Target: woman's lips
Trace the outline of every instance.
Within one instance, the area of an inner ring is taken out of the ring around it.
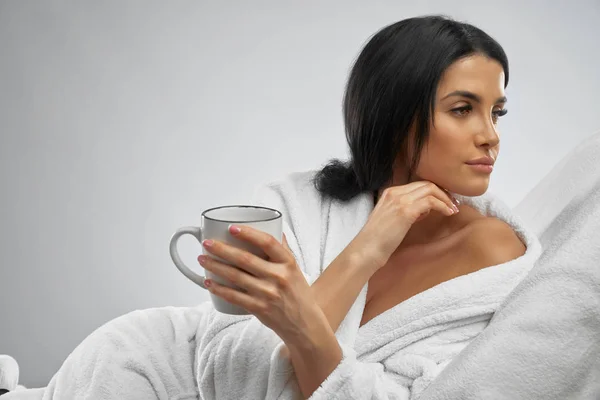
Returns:
[[[486,173],[490,174],[493,170],[493,165],[481,164],[466,164],[471,167],[475,170],[479,172]]]

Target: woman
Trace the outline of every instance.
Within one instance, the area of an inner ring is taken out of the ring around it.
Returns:
[[[458,204],[450,192],[466,196],[480,196],[487,191],[494,161],[498,158],[500,140],[498,126],[499,118],[506,114],[504,89],[508,82],[508,61],[500,45],[478,28],[439,17],[407,19],[386,27],[375,35],[364,48],[351,71],[344,102],[345,126],[352,157],[348,166],[335,160],[316,175],[315,182],[321,194],[345,202],[366,191],[372,191],[377,204],[362,231],[312,287],[320,307],[313,312],[307,310],[301,316],[287,316],[286,307],[298,308],[311,295],[300,272],[288,278],[290,287],[301,287],[296,291],[282,292],[247,274],[233,278],[238,285],[255,293],[276,292],[284,297],[277,306],[267,306],[263,322],[274,329],[288,345],[300,387],[305,397],[309,397],[339,363],[342,356],[334,333],[368,279],[369,289],[361,325],[395,305],[444,281],[493,265],[504,263],[525,254],[525,246],[509,225],[499,219],[485,216],[472,207]],[[329,322],[316,336],[320,352],[309,360],[300,355],[307,349],[295,347],[293,337],[302,337],[307,321],[320,320],[321,309]],[[258,310],[264,303],[252,297],[214,284],[211,290],[216,294],[252,310]],[[220,243],[207,250],[239,265],[243,265],[239,252]],[[348,287],[340,275],[348,275],[348,264],[356,264],[361,273],[353,287]],[[228,267],[206,259],[202,266],[218,274],[228,275]],[[249,231],[243,238],[263,247],[268,238],[259,232]],[[282,250],[271,250],[272,258],[287,260]],[[312,310],[311,304],[299,308]]]
[[[237,347],[263,345],[283,340],[282,355],[289,357],[301,396],[310,398],[348,358],[336,335],[367,282],[368,289],[359,325],[362,329],[393,307],[447,281],[523,257],[530,249],[507,221],[482,212],[467,199],[485,194],[500,146],[498,120],[506,114],[504,90],[508,82],[508,60],[500,45],[477,27],[435,16],[406,19],[381,29],[363,48],[350,74],[344,101],[346,132],[352,156],[348,165],[335,160],[310,177],[321,198],[346,209],[363,194],[372,194],[368,219],[332,262],[320,267],[319,277],[309,286],[309,269],[299,265],[299,238],[295,236],[288,247],[289,235],[299,230],[291,219],[283,245],[266,234],[247,227],[231,227],[231,234],[261,247],[270,258],[266,261],[220,242],[203,242],[207,251],[239,266],[235,269],[205,257],[198,257],[203,267],[232,281],[245,291],[236,291],[207,280],[204,285],[214,294],[243,307],[258,318],[252,320],[209,314],[209,303],[185,322],[183,316],[165,318],[151,311],[143,315],[143,327],[126,341],[127,329],[117,329],[106,346],[107,327],[103,327],[103,342],[90,337],[82,343],[53,379],[43,398],[112,398],[170,398],[176,393],[197,397],[196,385],[200,384],[201,398],[254,398],[228,383],[230,392],[206,389],[206,385],[219,381],[218,352],[208,352],[209,343],[227,342],[226,332],[209,337],[194,330],[200,324],[206,332],[225,320],[223,332],[241,321],[251,324],[257,320],[268,330],[256,328],[251,339],[243,336],[250,328],[235,333]],[[380,387],[359,393],[361,383],[351,383],[352,389],[340,387],[336,397],[330,387],[324,398],[398,398],[420,392],[452,357],[430,363],[438,369],[426,380],[408,382],[382,375],[382,363],[372,362],[364,376],[374,377]],[[152,356],[130,350],[130,345],[144,341],[150,348],[167,348],[178,359],[154,359],[146,365],[170,364],[169,374],[136,367]],[[261,365],[278,362],[268,351],[264,359],[227,356],[227,361],[243,363],[248,381],[256,379],[253,374],[269,375],[269,386],[274,379],[272,369],[263,370]],[[117,361],[106,362],[111,368],[107,381],[83,379],[80,370],[100,369],[111,351],[117,359],[133,354],[122,363],[122,370],[114,370]],[[154,339],[153,332],[166,320],[188,333]],[[270,387],[261,392],[261,397],[284,397]],[[197,353],[182,355],[190,344],[203,348]],[[492,312],[487,312],[487,319],[477,321],[477,332],[484,328]],[[85,366],[82,357],[89,352],[95,354]],[[111,323],[113,331],[123,320]],[[194,377],[193,364],[197,365],[198,375]]]

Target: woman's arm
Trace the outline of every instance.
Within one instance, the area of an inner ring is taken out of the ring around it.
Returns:
[[[331,328],[335,333],[358,296],[361,290],[371,277],[381,267],[372,261],[362,249],[360,235],[358,235],[334,260],[324,271],[312,285],[311,288],[316,301],[325,315]]]
[[[311,326],[311,331],[304,340],[296,341],[292,343],[286,343],[288,354],[296,376],[299,388],[305,398],[309,398],[322,383],[337,367],[342,359],[342,350],[335,335],[323,313],[320,313],[323,317],[321,321],[315,321],[315,324]]]
[[[301,343],[288,343],[283,355],[290,358],[301,391],[304,397],[308,399],[323,382],[339,365],[343,355],[339,342],[335,336],[335,332],[345,317],[363,287],[378,268],[374,262],[368,262],[369,258],[362,252],[357,251],[360,247],[360,239],[358,235],[334,260],[311,286],[314,297],[323,314],[323,321],[315,321],[314,330],[310,336],[312,339],[306,340]]]

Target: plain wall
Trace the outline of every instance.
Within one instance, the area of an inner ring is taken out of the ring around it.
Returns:
[[[407,17],[441,12],[481,27],[503,44],[510,61],[509,114],[501,120],[502,146],[490,189],[513,207],[571,149],[599,128],[598,105],[600,58],[600,7],[597,1],[551,2],[547,1],[461,2],[429,1],[247,1],[208,2],[120,1],[85,2],[81,1],[0,1],[0,353],[13,355],[21,365],[21,383],[29,387],[44,386],[70,352],[94,329],[120,315],[139,308],[194,305],[209,298],[205,292],[180,275],[168,255],[168,241],[176,227],[198,224],[201,211],[216,205],[247,202],[255,185],[295,171],[317,168],[332,157],[347,158],[340,103],[348,70],[366,40],[383,26]],[[201,245],[185,237],[180,247],[184,260],[193,266]]]

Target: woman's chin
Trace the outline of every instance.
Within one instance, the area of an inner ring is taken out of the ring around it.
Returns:
[[[458,185],[454,188],[457,190],[450,190],[450,192],[460,195],[468,197],[477,197],[482,195],[486,193],[489,187],[487,183],[485,184],[462,185]]]

